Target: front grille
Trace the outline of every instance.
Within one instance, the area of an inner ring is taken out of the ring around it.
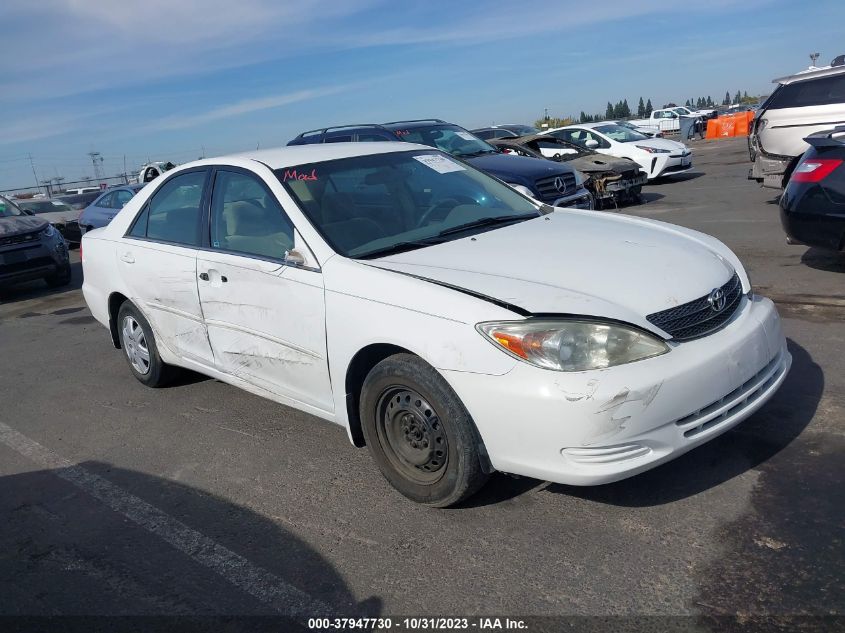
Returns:
[[[26,233],[5,237],[0,237],[0,246],[5,246],[9,245],[34,242],[38,240],[40,231],[33,232]]]
[[[4,275],[17,273],[28,270],[49,266],[55,262],[49,257],[41,257],[8,264],[0,265],[0,274]]]
[[[739,306],[742,293],[742,287],[738,276],[735,272],[730,280],[720,288],[725,298],[725,307],[719,311],[714,310],[709,300],[710,294],[684,304],[646,316],[648,321],[671,335],[673,339],[681,341],[697,338],[709,334],[723,326],[731,317]]]
[[[663,174],[675,172],[685,171],[691,168],[691,165],[684,165],[679,164],[670,166],[665,169]]]
[[[539,179],[534,183],[541,197],[541,200],[552,201],[564,196],[568,196],[576,192],[576,180],[574,174],[568,173],[557,176]],[[559,188],[557,184],[562,184],[563,186]]]

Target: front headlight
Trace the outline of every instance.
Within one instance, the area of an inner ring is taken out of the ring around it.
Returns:
[[[595,321],[554,319],[530,319],[523,321],[495,322],[480,323],[476,326],[477,330],[506,353],[535,366],[547,369],[572,372],[606,368],[645,359],[666,353],[670,349],[662,340],[632,327]]]
[[[41,236],[45,238],[51,238],[56,234],[56,230],[52,224],[48,224],[41,232]]]
[[[649,146],[644,146],[636,145],[636,147],[645,151],[649,153],[670,153],[670,150],[654,148]]]
[[[522,185],[511,183],[507,183],[510,187],[530,198],[535,199],[536,197],[535,195],[529,188]]]
[[[574,171],[576,186],[578,188],[582,187],[584,183],[584,178],[582,173],[576,170],[574,170]]]

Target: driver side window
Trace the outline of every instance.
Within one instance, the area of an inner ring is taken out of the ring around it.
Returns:
[[[216,249],[276,260],[284,259],[286,251],[294,248],[294,228],[275,196],[255,176],[239,172],[219,170],[216,174],[212,197],[211,232],[211,246]]]

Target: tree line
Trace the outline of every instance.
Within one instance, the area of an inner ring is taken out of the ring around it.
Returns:
[[[626,98],[615,103],[608,102],[604,113],[591,114],[581,111],[579,117],[570,116],[566,117],[549,117],[535,121],[535,126],[539,128],[545,124],[548,127],[560,127],[578,122],[583,123],[632,118],[649,118],[654,108],[650,98],[645,100],[640,96],[635,113],[631,110]],[[746,91],[742,92],[738,90],[733,97],[727,90],[725,97],[719,105],[728,106],[735,104],[753,104],[759,101],[759,96],[750,96]],[[711,96],[687,99],[684,104],[686,108],[697,109],[714,108],[718,106]],[[676,107],[675,103],[663,104],[663,107]]]

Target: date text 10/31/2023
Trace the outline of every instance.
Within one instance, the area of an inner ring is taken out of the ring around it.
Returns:
[[[528,630],[525,620],[508,618],[488,617],[465,618],[461,617],[407,617],[395,620],[390,618],[309,618],[308,623],[308,628],[314,630],[375,630],[380,631],[395,630],[400,631],[423,630],[439,631],[454,630],[470,630],[485,631],[508,630]]]

